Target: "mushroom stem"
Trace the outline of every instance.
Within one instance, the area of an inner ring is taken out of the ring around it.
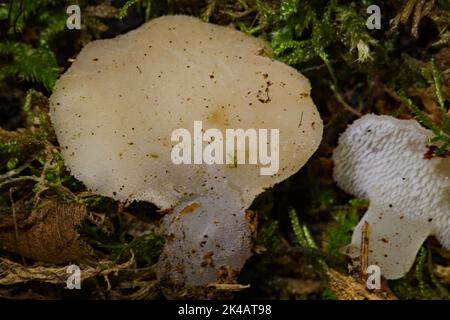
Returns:
[[[240,193],[225,184],[217,184],[212,191],[208,192],[201,196],[183,202],[164,218],[164,224],[166,229],[167,241],[158,265],[158,276],[160,280],[167,280],[174,284],[183,286],[201,286],[217,282],[222,271],[231,270],[237,273],[243,266],[245,262],[251,255],[251,233],[250,222],[246,219],[245,206],[242,202]]]

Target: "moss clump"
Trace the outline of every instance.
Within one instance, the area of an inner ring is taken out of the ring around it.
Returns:
[[[44,199],[78,202],[88,206],[89,218],[80,230],[86,240],[95,248],[98,258],[124,264],[134,256],[136,264],[125,266],[139,276],[125,275],[111,284],[97,277],[91,291],[94,298],[104,298],[104,289],[128,288],[118,297],[141,298],[158,298],[152,267],[161,252],[163,241],[158,232],[159,216],[152,207],[138,205],[129,207],[90,193],[66,171],[47,113],[47,99],[59,74],[69,67],[83,45],[99,37],[111,37],[134,28],[151,18],[166,14],[190,14],[209,22],[233,26],[251,35],[264,38],[270,43],[275,57],[295,67],[309,78],[313,86],[312,96],[324,120],[325,130],[322,146],[306,167],[266,195],[265,201],[256,201],[252,208],[258,218],[253,259],[245,267],[240,278],[241,283],[250,283],[252,287],[241,293],[240,297],[331,299],[336,297],[321,273],[322,267],[338,267],[344,274],[346,263],[338,250],[350,241],[352,230],[367,207],[366,201],[350,199],[337,188],[331,178],[331,155],[339,134],[353,120],[365,113],[389,114],[401,118],[416,118],[435,133],[435,139],[430,141],[429,156],[449,156],[450,117],[449,112],[450,86],[450,4],[446,0],[426,1],[411,0],[403,1],[364,0],[360,1],[316,0],[125,0],[114,6],[79,0],[82,13],[82,30],[66,30],[65,1],[25,0],[0,3],[0,104],[17,111],[6,114],[20,114],[22,128],[9,132],[5,128],[16,128],[11,119],[1,119],[4,126],[0,131],[0,215],[4,212],[9,216],[14,204],[23,204],[29,212]],[[399,299],[447,299],[449,288],[438,281],[433,272],[433,264],[448,264],[448,258],[432,240],[418,254],[414,269],[402,279],[388,283]],[[366,29],[367,7],[373,3],[381,8],[383,27],[379,30]],[[60,292],[53,287],[44,287],[40,292],[53,292],[49,296],[56,297]],[[143,226],[146,232],[135,232]]]
[[[324,243],[325,250],[334,255],[339,255],[339,249],[350,243],[354,226],[359,222],[362,211],[363,212],[368,208],[368,201],[357,199],[352,199],[348,204],[334,208],[334,212],[332,213],[333,219],[326,227]]]

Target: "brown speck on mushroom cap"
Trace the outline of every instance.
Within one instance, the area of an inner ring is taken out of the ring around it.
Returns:
[[[238,271],[251,253],[250,229],[244,213],[258,194],[292,175],[302,167],[319,145],[322,135],[322,122],[310,95],[310,83],[305,77],[289,66],[261,54],[261,50],[270,52],[263,41],[229,28],[206,23],[196,18],[185,16],[166,16],[151,21],[134,30],[113,39],[94,41],[85,46],[71,67],[58,81],[50,102],[51,116],[60,144],[70,148],[63,150],[65,162],[72,174],[89,188],[101,194],[124,202],[145,201],[153,203],[163,210],[172,210],[165,220],[166,229],[173,230],[173,240],[166,246],[160,266],[165,266],[160,277],[168,276],[185,284],[205,284],[215,280],[217,270],[228,265]],[[270,176],[260,175],[261,165],[174,165],[171,160],[171,135],[174,130],[184,128],[192,131],[193,122],[201,120],[205,129],[214,128],[223,131],[228,128],[280,129],[280,166],[277,174]],[[200,263],[205,254],[213,251],[214,267],[201,268]],[[201,205],[191,212],[173,219],[192,202]],[[203,249],[195,236],[205,233],[209,235]],[[181,271],[174,267],[177,261],[185,268]],[[258,89],[262,92],[263,104],[258,99]]]

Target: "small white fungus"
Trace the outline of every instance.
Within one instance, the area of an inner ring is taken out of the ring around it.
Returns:
[[[334,171],[334,179],[343,190],[357,197],[370,200],[370,206],[362,219],[354,230],[351,245],[346,248],[349,255],[355,258],[359,256],[361,241],[362,229],[365,221],[369,223],[369,264],[378,265],[383,276],[388,279],[396,279],[406,274],[413,264],[419,248],[429,235],[434,235],[446,249],[450,249],[450,158],[438,158],[426,159],[427,144],[434,133],[422,127],[414,120],[401,120],[388,116],[379,116],[370,114],[364,116],[353,123],[340,137],[338,146],[335,150],[333,156],[335,166]]]

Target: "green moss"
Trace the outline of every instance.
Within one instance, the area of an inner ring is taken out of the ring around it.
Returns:
[[[329,288],[325,288],[322,293],[322,297],[320,297],[324,300],[337,300],[336,294],[330,289]]]
[[[351,242],[351,238],[354,228],[360,219],[361,213],[367,209],[368,203],[367,201],[359,199],[354,199],[345,205],[335,207],[332,216],[333,220],[327,226],[325,231],[324,248],[330,253],[337,256],[339,253],[339,249]]]
[[[435,61],[432,58],[431,63],[431,73],[432,75],[431,84],[434,90],[440,116],[438,120],[433,120],[420,108],[409,98],[406,95],[403,91],[399,92],[399,95],[404,104],[411,110],[423,125],[429,128],[435,134],[431,141],[433,148],[430,156],[438,157],[450,152],[449,148],[450,146],[450,118],[449,109],[444,98],[442,91],[441,74],[436,65]]]
[[[51,91],[60,72],[55,55],[49,45],[54,36],[62,32],[66,29],[66,23],[67,15],[59,8],[65,4],[65,1],[27,0],[22,1],[10,1],[9,6],[4,6],[0,7],[0,22],[6,23],[10,26],[7,32],[6,41],[0,42],[0,56],[11,59],[9,63],[0,67],[0,80],[9,77],[14,77],[20,80],[39,82],[44,85],[47,90]],[[33,25],[42,29],[39,42],[35,45],[22,42],[20,36],[25,30]]]
[[[99,227],[89,223],[84,223],[80,230],[85,240],[98,250],[112,256],[113,260],[117,262],[125,261],[130,258],[131,253],[135,258],[140,267],[150,266],[157,262],[165,242],[164,237],[151,234],[146,234],[135,238],[128,242],[124,241],[120,242],[110,236],[103,233]]]
[[[450,299],[449,291],[437,280],[433,272],[433,266],[432,253],[430,248],[425,245],[421,247],[416,259],[414,268],[404,277],[398,280],[389,281],[390,286],[395,294],[402,299],[423,299],[427,300],[446,299]]]
[[[259,224],[260,224],[255,241],[256,245],[261,247],[270,252],[276,249],[280,244],[278,237],[277,238],[276,233],[279,229],[278,221],[267,218],[260,218]]]
[[[136,261],[142,265],[147,266],[151,265],[157,262],[162,250],[164,243],[164,238],[160,236],[156,236],[152,234],[148,234],[136,238],[125,247],[124,250],[131,250],[136,256]]]

